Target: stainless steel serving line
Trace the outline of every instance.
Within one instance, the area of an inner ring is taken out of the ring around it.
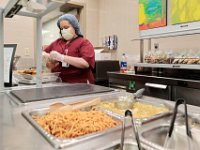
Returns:
[[[116,127],[116,129],[112,129],[104,132],[96,133],[85,136],[88,138],[77,138],[77,142],[75,139],[70,142],[67,140],[64,140],[64,144],[58,142],[54,144],[47,139],[48,135],[42,134],[42,130],[40,131],[41,128],[36,125],[32,122],[30,117],[31,113],[37,110],[43,110],[53,103],[58,102],[62,102],[66,104],[90,100],[95,98],[99,98],[103,100],[109,100],[114,99],[121,95],[125,95],[128,93],[122,92],[111,92],[95,94],[64,98],[54,99],[43,101],[35,102],[28,105],[16,105],[12,98],[5,92],[1,92],[0,95],[0,149],[3,150],[51,150],[55,149],[62,148],[62,150],[70,149],[77,150],[101,150],[105,149],[110,150],[119,148],[121,133],[120,127]],[[156,133],[149,130],[164,124],[169,125],[171,116],[166,116],[155,119],[151,120],[139,126],[138,130],[140,134],[141,140],[141,146],[146,150],[150,149],[158,143],[151,144],[156,141],[149,142],[148,136],[146,138],[147,133],[151,132],[152,134]],[[128,123],[125,139],[124,146],[127,150],[128,149],[137,147],[133,133],[131,127]],[[168,107],[173,107],[174,102],[166,101],[150,97],[143,97],[142,100],[151,103],[157,103],[157,104],[165,102]],[[189,115],[193,116],[195,112],[196,116],[200,115],[200,108],[193,106],[188,106]],[[114,117],[114,114],[108,113]],[[66,141],[68,141],[67,145]],[[191,131],[194,132],[194,130]]]
[[[46,149],[51,150],[55,149],[27,120],[22,116],[22,112],[40,107],[43,107],[47,105],[49,105],[54,101],[46,101],[40,102],[40,105],[36,105],[18,106],[14,104],[12,100],[8,95],[4,93],[0,93],[0,112],[1,110],[0,117],[0,149],[3,150],[33,150],[37,149],[38,150],[42,150]],[[100,137],[94,138],[87,140],[83,143],[73,145],[73,150],[80,149],[84,149],[83,147],[85,147],[85,149],[95,149],[105,146],[106,142],[111,145],[110,140],[116,141],[120,136],[120,132],[116,133],[101,135]],[[108,97],[115,93],[103,93],[105,94],[87,95],[79,97],[74,98],[76,97],[67,98],[67,102],[71,103],[75,101],[80,101],[86,99],[91,99],[95,97],[107,96]],[[59,100],[66,103],[66,98],[63,98]],[[58,100],[54,100],[55,103]]]
[[[10,92],[12,95],[19,99],[22,103],[26,103],[31,102],[45,100],[58,98],[65,97],[69,97],[83,95],[101,93],[114,91],[112,89],[105,87],[89,84],[68,84],[70,85],[61,86],[45,87],[39,88],[35,88],[19,90],[14,90]]]
[[[5,92],[7,93],[7,94],[13,101],[15,103],[18,105],[24,105],[31,104],[31,105],[36,102],[38,103],[36,104],[40,103],[40,101],[46,100],[51,101],[51,100],[56,98],[58,100],[63,97],[70,97],[86,95],[90,94],[91,95],[99,93],[114,92],[119,90],[117,90],[105,87],[95,85],[83,84],[75,84],[57,83],[50,83],[46,84],[43,84],[43,87],[38,89],[36,85],[23,86],[7,88]]]

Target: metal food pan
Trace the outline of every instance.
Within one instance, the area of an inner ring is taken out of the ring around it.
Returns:
[[[170,112],[166,112],[154,115],[150,117],[144,118],[138,119],[140,118],[136,119],[136,120],[140,122],[142,123],[140,124],[144,124],[150,122],[151,122],[158,119],[172,115],[173,111],[174,110],[170,107],[164,102],[157,103],[155,102],[151,102],[143,100],[139,100],[139,102],[140,102],[153,105],[154,106],[160,107],[164,107],[170,110],[168,111]]]
[[[19,74],[15,73],[14,75],[19,81],[19,83],[30,84],[35,84],[37,80],[37,79],[36,75],[23,74]],[[58,79],[60,72],[57,72],[53,73],[43,73],[41,77],[43,83],[50,82],[54,82]]]
[[[159,120],[158,119],[172,115],[173,110],[172,107],[171,107],[164,102],[162,103],[163,102],[155,103],[157,102],[152,102],[144,100],[138,100],[138,102],[140,102],[153,105],[154,106],[161,107],[165,107],[169,109],[169,112],[166,112],[154,115],[150,117],[142,118],[135,118],[136,123],[141,124],[139,125],[145,124],[149,122],[151,122],[155,120]],[[119,119],[123,120],[124,118],[124,116],[111,111],[112,110],[108,110],[103,108],[97,108],[97,110],[100,110],[110,114],[111,115]],[[116,99],[109,99],[111,100],[107,100],[109,101],[113,101]]]
[[[194,147],[190,149],[192,150],[195,146],[198,150],[200,147],[200,142],[199,137],[200,133],[200,129],[198,129],[192,126],[192,122],[196,122],[192,118],[188,118],[192,121],[189,121],[189,124],[190,130],[192,134],[192,138],[190,141],[187,137],[186,133],[185,120],[183,117],[184,116],[178,116],[174,127],[173,134],[174,136],[171,137],[171,143],[170,141],[167,137],[169,130],[170,124],[169,126],[170,120],[171,119],[168,119],[165,121],[169,123],[157,124],[146,129],[141,132],[140,133],[140,138],[142,143],[153,148],[155,150],[167,150],[178,149],[182,150],[183,149],[187,149],[187,144],[191,144]],[[173,148],[167,148],[164,146],[167,139],[170,143],[170,147],[172,146]]]
[[[61,149],[66,147],[71,146],[75,144],[79,144],[87,140],[88,140],[102,136],[107,134],[111,134],[117,132],[121,132],[121,125],[119,125],[115,127],[107,129],[103,131],[98,131],[100,132],[93,133],[78,137],[69,139],[64,139],[58,138],[50,134],[43,129],[32,117],[32,115],[43,115],[49,112],[49,108],[42,108],[38,109],[34,109],[29,111],[22,112],[22,114],[27,120],[30,124],[34,126],[36,130],[38,130],[43,137],[54,147],[58,149]],[[108,113],[105,113],[110,116],[114,119],[120,123],[121,123],[121,120],[112,116]],[[84,108],[85,111],[91,110],[91,108]]]
[[[42,77],[41,75],[42,79],[44,79],[42,78],[46,79],[50,77],[58,77],[60,73],[61,72],[57,72],[53,73],[42,73]],[[22,75],[25,79],[32,80],[36,80],[36,75],[22,74]]]
[[[123,150],[138,150],[137,141],[136,143],[135,139],[131,138],[130,140],[130,138],[126,138],[125,142],[124,140],[124,145]],[[120,150],[121,140],[117,140],[115,141],[114,141],[107,145],[104,145],[104,146],[97,149],[98,150]],[[141,146],[143,149],[141,150],[152,150],[152,148],[142,143],[141,142]]]

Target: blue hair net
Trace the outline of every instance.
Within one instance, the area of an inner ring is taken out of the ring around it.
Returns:
[[[75,30],[76,34],[79,36],[83,36],[81,32],[80,25],[77,19],[74,15],[70,14],[64,14],[66,15],[62,15],[61,18],[60,16],[57,22],[57,25],[60,29],[60,22],[64,20],[65,20],[69,21],[71,25],[72,25]]]

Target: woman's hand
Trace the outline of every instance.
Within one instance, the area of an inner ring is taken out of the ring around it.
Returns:
[[[46,63],[46,67],[50,70],[51,70],[57,66],[58,65],[58,61],[52,60],[51,60]]]
[[[51,59],[54,60],[61,62],[64,62],[64,55],[61,54],[56,51],[51,51],[50,56]]]
[[[54,60],[52,60],[49,53],[43,52],[42,54],[42,58],[43,62],[46,66],[47,68],[51,70],[56,66],[58,65],[58,61]]]

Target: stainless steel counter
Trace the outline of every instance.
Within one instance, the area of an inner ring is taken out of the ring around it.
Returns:
[[[27,105],[16,105],[11,98],[5,92],[1,92],[0,95],[0,149],[3,150],[52,150],[54,149],[40,133],[20,114],[24,111],[48,105],[56,101],[66,102],[66,98],[62,98],[54,100],[37,102]],[[105,135],[89,140],[88,140],[83,143],[77,144],[70,147],[63,149],[67,149],[80,150],[78,149],[87,150],[92,150],[101,149],[107,145],[111,145],[120,139],[120,132],[116,132],[116,133]],[[97,97],[104,96],[108,97],[117,93],[115,92],[111,93],[107,93],[97,94],[82,96],[67,98],[68,103],[82,100],[87,99],[91,99]],[[188,110],[195,113],[200,112],[198,107],[190,106]],[[158,99],[148,97],[144,97],[144,99],[148,99],[149,101],[160,102],[160,100]],[[162,123],[167,120],[161,119],[152,124]],[[133,134],[131,129],[131,132],[127,131],[128,135],[127,136],[132,138]],[[168,101],[169,105],[173,105],[173,102],[169,102]],[[145,128],[145,126],[141,128]]]
[[[54,149],[38,131],[21,115],[21,112],[26,110],[31,109],[38,107],[38,104],[25,106],[19,106],[14,103],[13,102],[11,98],[5,93],[0,93],[0,149],[3,150],[36,150],[34,149],[41,150],[47,149],[49,150]],[[72,102],[75,100],[87,98],[91,97],[100,96],[101,94],[98,95],[84,96],[83,96],[75,98],[68,98],[68,102]],[[45,105],[49,103],[49,104],[55,101],[56,100],[52,100],[50,101],[40,102],[40,106]],[[64,98],[59,100],[61,101],[65,101],[66,99]],[[95,142],[95,146],[99,144]],[[91,149],[93,149],[91,144],[90,143]],[[85,145],[86,144],[88,146],[86,141]],[[76,145],[73,149],[75,149]]]
[[[51,147],[44,138],[42,138],[36,130],[21,116],[21,111],[26,108],[16,107],[7,95],[3,93],[0,93],[0,109],[1,113],[0,120],[0,139],[1,143],[0,144],[0,148],[4,150],[12,150],[17,149],[21,150],[46,149],[52,149]]]
[[[20,84],[17,86],[9,87],[5,87],[3,91],[0,91],[1,92],[7,91],[14,90],[26,89],[38,87],[35,85],[30,85]],[[57,86],[66,85],[70,85],[66,83],[46,83],[41,85],[43,86],[41,87],[46,87]]]

